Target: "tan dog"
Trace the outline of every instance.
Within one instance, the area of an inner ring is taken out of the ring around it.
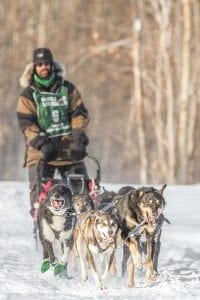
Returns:
[[[78,253],[80,257],[81,268],[82,270],[82,278],[85,282],[88,278],[87,269],[88,261],[92,272],[97,289],[104,289],[101,278],[105,278],[113,263],[114,255],[116,249],[120,239],[119,229],[118,224],[114,216],[109,213],[97,211],[92,211],[92,213],[81,220],[79,230],[78,236],[76,242]],[[101,262],[101,272],[97,272],[97,267],[95,261],[94,254],[99,254]]]
[[[73,202],[74,208],[76,212],[77,218],[77,222],[73,233],[75,242],[72,249],[71,254],[72,269],[77,270],[77,266],[76,259],[78,256],[76,244],[76,241],[78,236],[80,223],[83,218],[91,212],[94,208],[94,204],[91,198],[88,194],[78,194],[73,196]]]

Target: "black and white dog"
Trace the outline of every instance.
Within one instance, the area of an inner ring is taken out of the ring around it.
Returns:
[[[75,226],[76,220],[76,216],[75,211],[73,205],[73,200],[71,191],[66,185],[62,184],[55,184],[49,189],[46,199],[39,209],[39,218],[38,222],[39,234],[40,239],[43,249],[43,262],[41,266],[41,272],[44,273],[52,266],[54,267],[54,275],[62,274],[64,270],[67,266],[68,261],[69,253],[73,246],[73,231]]]

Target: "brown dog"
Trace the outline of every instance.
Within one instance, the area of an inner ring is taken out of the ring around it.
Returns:
[[[147,250],[146,259],[146,278],[151,281],[156,280],[156,275],[153,269],[154,241],[154,235],[157,228],[157,224],[160,216],[165,206],[165,200],[163,196],[163,192],[167,185],[163,185],[163,187],[159,190],[152,187],[144,187],[136,189],[131,190],[126,194],[114,197],[115,207],[112,212],[116,214],[121,230],[121,236],[125,243],[128,247],[131,254],[131,257],[128,268],[128,286],[133,288],[134,284],[134,271],[135,267],[142,268],[142,260],[141,251],[139,247],[139,241],[141,236],[145,234],[146,240],[146,252]]]
[[[81,214],[85,214],[89,212],[94,209],[94,204],[91,198],[88,194],[78,194],[73,196],[73,200],[74,208],[77,214],[77,216],[80,216]]]

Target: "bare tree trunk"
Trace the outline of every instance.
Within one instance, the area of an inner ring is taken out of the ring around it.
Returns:
[[[168,50],[168,46],[170,43],[170,20],[171,4],[171,0],[166,2],[161,0],[151,2],[154,9],[154,17],[158,24],[160,32],[159,46],[160,46],[159,50],[158,57],[156,64],[156,84],[157,88],[156,93],[156,104],[155,108],[156,114],[156,136],[158,153],[158,157],[160,162],[160,167],[163,174],[164,171],[164,176],[167,177],[167,181],[174,184],[175,162],[175,154],[174,131],[174,101],[173,94],[172,77],[170,65],[170,60]],[[162,109],[164,105],[162,103],[164,99],[166,99],[167,107],[167,122],[166,126],[167,140],[168,159],[166,165],[165,160],[164,149],[165,145],[164,141],[165,137],[164,126],[162,118]],[[162,94],[163,88],[163,76],[164,76],[166,87],[166,96]]]
[[[199,57],[200,50],[199,43],[192,42],[196,44],[195,45],[194,50],[191,59],[191,67],[192,65],[190,92],[189,90],[190,102],[188,116],[188,125],[187,146],[188,164],[187,181],[188,183],[192,183],[193,181],[195,164],[194,161],[195,140],[195,125],[197,121],[197,98],[195,94],[196,79],[199,77],[199,67],[197,63],[196,65],[196,61],[200,58]],[[192,7],[192,14],[193,16],[192,21],[193,35],[199,38],[200,34],[200,30],[199,32],[200,24],[200,2],[194,1],[193,0]]]
[[[171,0],[167,2],[161,2],[162,20],[161,26],[162,30],[161,35],[163,35],[163,68],[166,85],[167,113],[167,128],[166,126],[167,134],[167,138],[168,158],[168,162],[167,179],[169,183],[175,183],[175,140],[174,133],[175,135],[174,114],[174,102],[173,87],[172,82],[173,82],[170,64],[170,59],[168,49],[168,45],[170,45],[170,22],[171,4]]]
[[[140,50],[141,52],[140,45],[141,24],[141,20],[137,19],[136,19],[133,24],[133,37],[134,35],[133,44],[133,65],[134,85],[134,89],[133,93],[134,97],[133,97],[135,101],[131,103],[136,107],[136,127],[138,140],[140,159],[140,179],[142,184],[146,184],[147,182],[147,159],[145,139],[144,126],[144,119],[143,121],[144,114],[142,94],[141,80],[141,76],[140,55]],[[132,112],[134,109],[132,106],[131,108]]]
[[[41,46],[45,46],[46,40],[46,28],[48,13],[48,6],[49,1],[44,0],[40,2],[39,16],[38,27],[38,40],[37,42],[39,47]]]
[[[158,159],[161,172],[164,176],[167,172],[167,167],[164,152],[164,145],[163,141],[164,137],[164,132],[162,116],[162,103],[163,99],[162,90],[162,63],[163,43],[163,37],[161,32],[160,43],[160,48],[159,48],[157,57],[156,62],[156,81],[155,102],[156,100],[155,107],[155,120],[156,126],[154,126],[156,142],[158,154]]]
[[[158,50],[158,54],[156,58],[155,80],[156,80],[154,89],[155,91],[155,126],[153,126],[155,133],[156,142],[158,154],[158,159],[159,173],[161,178],[167,178],[167,182],[174,183],[175,177],[175,140],[174,133],[175,135],[174,126],[174,103],[172,71],[171,70],[169,53],[168,48],[169,50],[171,32],[170,21],[171,7],[172,3],[171,0],[167,1],[159,0],[153,0],[150,2],[151,6],[151,11],[152,15],[158,26],[159,38]],[[166,126],[163,117],[163,111],[166,111]]]
[[[32,13],[27,20],[26,29],[26,33],[28,42],[25,44],[26,48],[26,56],[25,54],[26,61],[23,63],[27,62],[31,62],[32,54],[34,47],[34,43],[35,27],[34,20],[35,16],[34,13]],[[34,2],[31,2],[30,5],[31,10],[34,11]]]
[[[189,85],[190,71],[190,49],[191,27],[191,15],[190,0],[183,0],[183,39],[182,62],[182,68],[181,89],[179,101],[179,135],[178,133],[179,141],[178,139],[179,145],[179,173],[180,183],[187,183],[187,173],[188,163],[187,146],[188,116],[189,118],[188,111]]]

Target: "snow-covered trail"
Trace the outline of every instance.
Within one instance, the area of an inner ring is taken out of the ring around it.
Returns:
[[[120,278],[120,271],[117,278],[109,277],[105,283],[107,290],[98,292],[95,288],[92,276],[90,277],[88,282],[83,284],[81,280],[80,274],[69,269],[74,278],[70,280],[59,278],[54,278],[51,271],[44,274],[40,274],[41,252],[35,252],[35,243],[33,237],[33,227],[32,220],[28,213],[29,209],[29,198],[28,183],[16,182],[0,182],[1,197],[0,208],[0,300],[5,300],[24,299],[33,300],[42,299],[47,300],[56,299],[60,300],[73,299],[133,299],[133,298],[153,300],[158,299],[200,299],[200,206],[200,185],[188,186],[170,186],[166,188],[165,195],[167,206],[165,212],[166,217],[171,221],[171,225],[164,224],[163,228],[161,253],[159,260],[159,265],[160,275],[156,283],[152,284],[148,284],[145,279],[145,271],[137,271],[136,276],[136,287],[132,289],[126,288],[126,278]],[[122,185],[112,185],[106,184],[106,188],[110,190],[116,190]],[[117,252],[118,264],[120,264],[121,259],[120,250]]]

